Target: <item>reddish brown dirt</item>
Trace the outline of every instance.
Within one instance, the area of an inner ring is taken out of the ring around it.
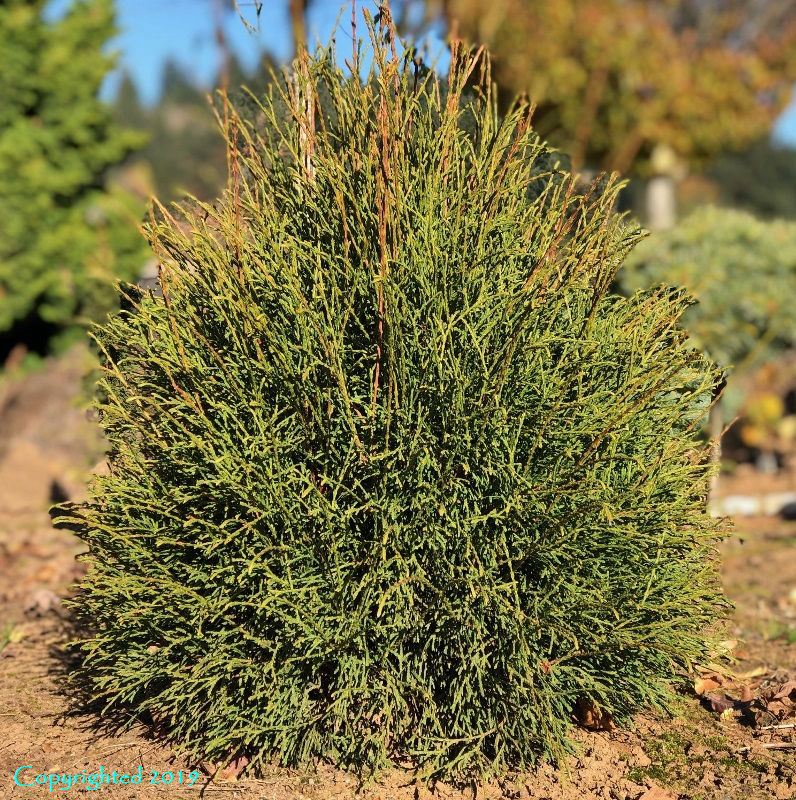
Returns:
[[[775,474],[767,474],[758,472],[751,464],[741,464],[730,474],[723,474],[717,486],[716,497],[722,497],[739,494],[755,496],[796,492],[796,471],[788,470],[783,470]]]
[[[40,797],[48,787],[16,787],[12,778],[17,767],[31,765],[22,775],[107,772],[134,773],[142,766],[142,784],[104,786],[102,797],[136,800],[195,797],[200,794],[251,800],[379,798],[383,800],[491,798],[657,800],[730,800],[796,797],[796,749],[766,749],[765,744],[796,744],[793,728],[759,731],[741,725],[737,714],[724,719],[703,707],[693,693],[684,692],[680,717],[672,721],[639,714],[633,731],[575,731],[582,755],[569,761],[567,775],[547,765],[508,781],[458,789],[439,785],[435,793],[411,783],[411,775],[395,770],[373,784],[360,788],[353,777],[324,765],[303,773],[277,768],[261,778],[219,779],[211,783],[203,772],[193,787],[177,784],[179,769],[186,775],[193,767],[141,725],[119,734],[101,726],[97,718],[69,702],[63,645],[70,635],[68,621],[59,601],[81,570],[74,557],[83,547],[70,533],[52,528],[47,508],[54,499],[79,496],[85,478],[102,453],[98,432],[81,407],[81,378],[90,363],[79,350],[31,375],[0,377],[0,731],[0,797]],[[796,675],[796,524],[765,518],[742,520],[724,549],[724,583],[737,609],[728,635],[740,640],[734,651],[739,663],[722,662],[721,669],[759,673],[749,686]],[[151,784],[153,770],[176,774],[172,785]]]

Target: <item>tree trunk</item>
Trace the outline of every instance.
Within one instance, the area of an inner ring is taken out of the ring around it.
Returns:
[[[712,505],[718,483],[721,458],[721,436],[724,424],[722,405],[720,400],[714,404],[709,413],[709,434],[711,442],[710,463],[714,471],[711,477],[708,494],[708,506]]]
[[[294,47],[294,56],[298,57],[302,49],[306,49],[306,31],[304,15],[305,15],[305,0],[290,0],[289,5],[289,9],[291,24],[291,31]]]

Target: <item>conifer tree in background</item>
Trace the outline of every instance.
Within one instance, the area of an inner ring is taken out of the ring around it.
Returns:
[[[137,88],[129,72],[125,70],[122,75],[114,104],[114,115],[119,124],[124,127],[136,130],[144,130],[147,124],[148,114],[141,102]]]
[[[146,256],[136,227],[142,211],[125,193],[106,187],[105,174],[142,141],[140,135],[121,129],[96,94],[114,60],[101,50],[114,32],[112,0],[84,0],[72,3],[63,17],[53,22],[44,19],[45,0],[3,0],[0,4],[0,266],[0,358],[18,342],[43,349],[69,339],[80,317],[99,318],[116,303],[113,278],[135,279]]]
[[[145,168],[151,181],[152,191],[162,201],[178,200],[188,194],[204,200],[216,197],[223,188],[228,173],[224,143],[218,132],[218,123],[210,103],[211,89],[192,84],[180,65],[173,61],[167,61],[164,68],[159,101],[152,107],[142,106],[130,75],[124,74],[114,105],[114,115],[119,125],[131,127],[146,134],[147,143],[128,159],[127,164]],[[228,61],[229,96],[237,107],[253,104],[250,95],[240,87],[245,86],[255,95],[263,94],[270,80],[270,72],[277,65],[268,54],[262,55],[255,71],[247,71],[232,53]]]
[[[164,67],[160,103],[152,110],[148,131],[151,140],[141,153],[141,158],[147,160],[152,168],[156,191],[161,199],[173,200],[190,193],[204,200],[215,196],[226,179],[226,160],[223,143],[219,143],[218,126],[208,99],[209,90],[193,83],[178,64],[169,60]]]

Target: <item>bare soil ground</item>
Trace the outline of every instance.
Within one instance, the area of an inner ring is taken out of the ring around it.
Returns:
[[[220,773],[211,782],[206,766],[189,763],[142,725],[119,734],[70,700],[63,644],[71,637],[69,621],[59,602],[82,569],[74,557],[84,548],[69,532],[52,528],[47,508],[58,499],[79,497],[86,476],[103,455],[96,426],[86,418],[80,380],[87,367],[86,355],[78,350],[33,374],[0,378],[0,797],[33,797],[48,793],[48,786],[18,787],[12,778],[20,765],[32,768],[19,774],[21,782],[42,774],[112,772],[134,774],[142,767],[141,784],[103,786],[103,796],[138,800],[194,797],[200,794],[245,800],[377,798],[384,800],[489,798],[659,800],[747,800],[796,797],[796,728],[766,726],[796,724],[796,692],[774,701],[796,674],[796,523],[769,518],[739,520],[734,535],[723,545],[725,589],[737,607],[730,631],[733,661],[727,659],[693,676],[704,681],[700,698],[691,682],[683,688],[681,713],[675,720],[638,715],[633,730],[595,731],[577,728],[575,736],[582,749],[562,773],[547,765],[502,783],[465,787],[437,786],[435,793],[412,783],[411,774],[395,771],[362,788],[352,776],[324,765],[302,772],[276,768],[256,779]],[[172,784],[152,783],[153,773],[174,773]],[[200,768],[199,778],[188,788],[188,772]],[[87,791],[79,785],[70,792]]]

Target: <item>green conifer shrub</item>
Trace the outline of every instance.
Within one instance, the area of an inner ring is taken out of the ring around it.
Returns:
[[[704,207],[694,211],[671,230],[651,235],[632,252],[619,276],[621,288],[627,293],[663,283],[687,288],[698,302],[685,313],[681,321],[694,343],[733,375],[748,372],[796,345],[796,223],[785,220],[763,221],[741,210]],[[730,400],[730,411],[735,412],[742,399],[731,380],[725,400]]]
[[[297,765],[321,757],[368,773],[391,764],[413,764],[426,778],[453,778],[517,768],[568,752],[573,705],[585,698],[621,720],[643,705],[667,706],[670,681],[709,648],[705,630],[725,608],[717,585],[714,546],[720,528],[704,511],[708,468],[694,433],[710,399],[716,372],[676,326],[689,301],[676,291],[610,297],[608,287],[637,234],[612,210],[615,182],[587,197],[576,195],[570,178],[538,170],[545,151],[522,105],[499,119],[485,62],[454,53],[448,82],[415,75],[386,28],[374,36],[373,72],[363,83],[342,73],[328,54],[307,61],[298,78],[272,85],[257,126],[230,114],[230,185],[218,203],[156,211],[147,233],[162,264],[163,299],[145,294],[95,333],[105,357],[100,418],[110,445],[110,475],[95,479],[89,501],[69,508],[63,519],[88,543],[90,567],[73,604],[88,632],[80,644],[83,675],[105,708],[152,715],[196,756],[224,760],[245,756],[254,770],[271,760]],[[481,75],[475,102],[461,103],[466,80]],[[321,90],[332,100],[328,113],[317,113]]]

